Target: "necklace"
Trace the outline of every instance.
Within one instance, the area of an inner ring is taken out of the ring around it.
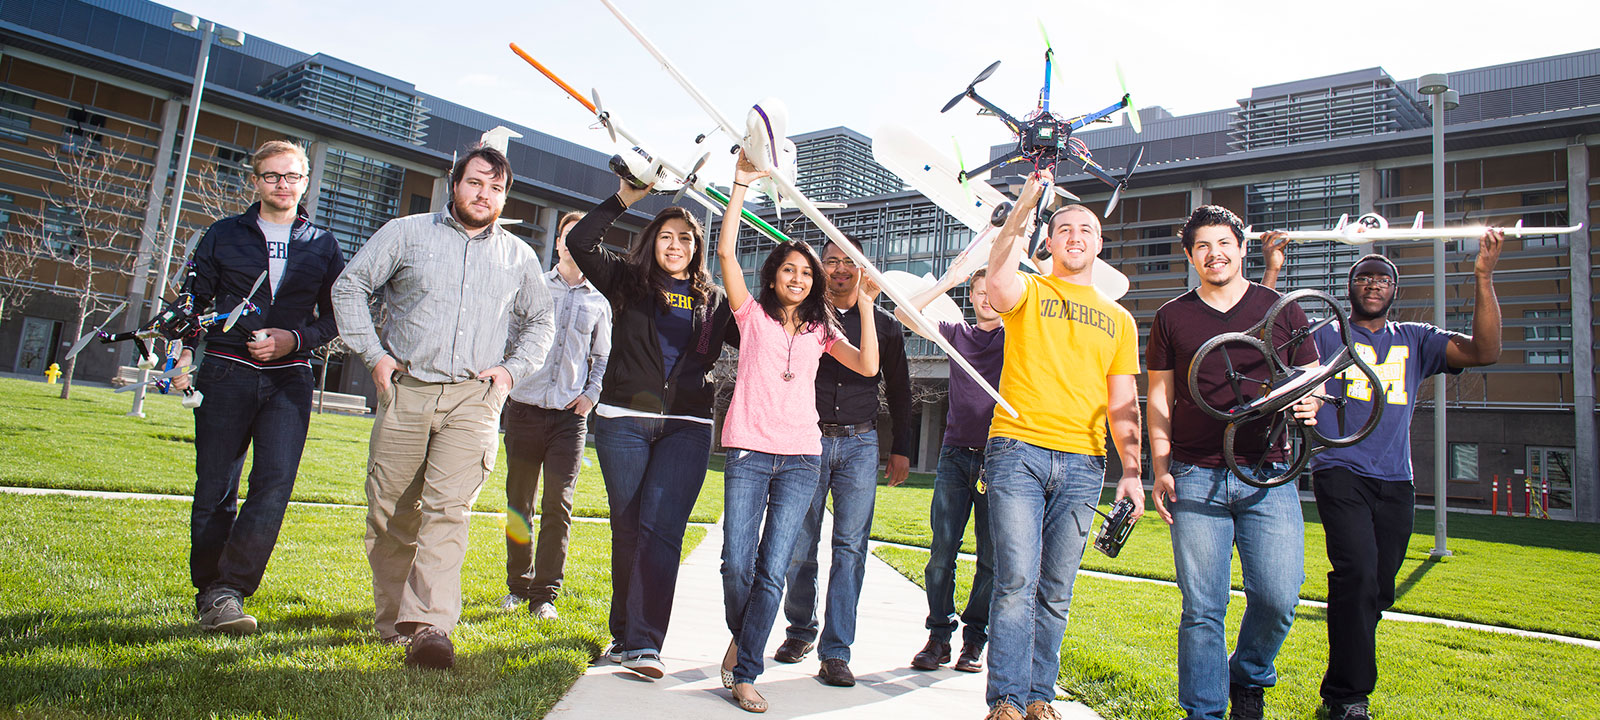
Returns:
[[[784,330],[788,335],[787,346],[786,365],[785,370],[780,376],[783,381],[788,382],[793,380],[795,376],[792,372],[791,368],[792,358],[792,350],[797,333],[789,333],[787,325],[789,323],[784,323]]]

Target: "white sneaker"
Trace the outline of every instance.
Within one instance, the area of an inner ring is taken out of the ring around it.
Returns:
[[[499,606],[502,610],[509,611],[514,610],[524,603],[530,602],[526,599],[513,593],[509,593],[500,599]]]
[[[621,664],[625,668],[646,677],[657,679],[663,677],[665,668],[658,655],[654,653],[647,653],[635,657],[623,659]]]
[[[530,612],[533,617],[538,620],[555,620],[559,618],[559,614],[552,604],[548,602],[543,602],[530,607]]]

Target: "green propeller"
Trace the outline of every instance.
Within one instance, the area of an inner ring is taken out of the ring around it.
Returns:
[[[1118,61],[1115,65],[1116,74],[1120,85],[1124,93],[1124,98],[1130,124],[1135,133],[1142,133],[1142,125],[1138,110],[1132,99],[1127,87],[1122,67]]]

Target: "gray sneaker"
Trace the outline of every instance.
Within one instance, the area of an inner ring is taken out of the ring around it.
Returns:
[[[199,618],[200,629],[211,632],[221,632],[236,635],[250,635],[257,629],[257,619],[243,612],[241,599],[232,595],[221,595],[213,600],[210,606],[204,609]]]
[[[509,593],[500,599],[499,606],[502,610],[509,611],[517,609],[521,605],[530,601],[526,598],[522,597],[513,593]]]
[[[559,618],[558,612],[550,602],[543,602],[535,605],[530,605],[530,612],[533,617],[538,620],[555,620]]]

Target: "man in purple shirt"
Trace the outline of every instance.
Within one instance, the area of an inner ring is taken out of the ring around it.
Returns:
[[[1392,260],[1374,253],[1361,258],[1349,269],[1350,331],[1355,350],[1376,370],[1385,387],[1376,388],[1354,367],[1327,382],[1326,389],[1336,399],[1319,410],[1318,422],[1329,436],[1344,436],[1365,424],[1380,395],[1386,405],[1376,429],[1364,440],[1346,448],[1330,448],[1312,458],[1313,487],[1330,561],[1328,607],[1329,662],[1320,689],[1327,717],[1337,720],[1369,718],[1368,698],[1376,683],[1375,630],[1382,613],[1394,603],[1396,578],[1412,533],[1415,497],[1411,460],[1410,428],[1418,387],[1428,376],[1496,363],[1501,352],[1501,315],[1492,278],[1503,244],[1503,232],[1492,228],[1484,233],[1475,263],[1475,297],[1471,337],[1421,322],[1389,322],[1388,313],[1398,294],[1398,271]],[[1283,241],[1266,243],[1265,286],[1273,286],[1284,261]],[[1343,347],[1337,327],[1324,326],[1313,336],[1322,357],[1328,357]],[[1345,405],[1341,428],[1338,405]]]
[[[930,510],[930,525],[933,537],[930,557],[924,572],[929,611],[926,626],[931,633],[925,647],[913,657],[912,668],[932,671],[951,659],[950,640],[958,624],[954,603],[956,556],[961,546],[970,513],[975,515],[978,560],[967,607],[959,616],[963,629],[963,648],[953,669],[965,672],[981,672],[993,583],[993,553],[988,531],[988,510],[981,479],[989,427],[996,403],[968,374],[951,369],[949,384],[949,407]],[[1004,329],[999,314],[988,305],[986,270],[980,269],[971,277],[970,296],[977,324],[939,322],[939,331],[993,387],[999,385],[1003,361]],[[920,310],[960,282],[962,278],[950,277],[910,300]],[[907,327],[917,327],[897,309],[896,313]]]

